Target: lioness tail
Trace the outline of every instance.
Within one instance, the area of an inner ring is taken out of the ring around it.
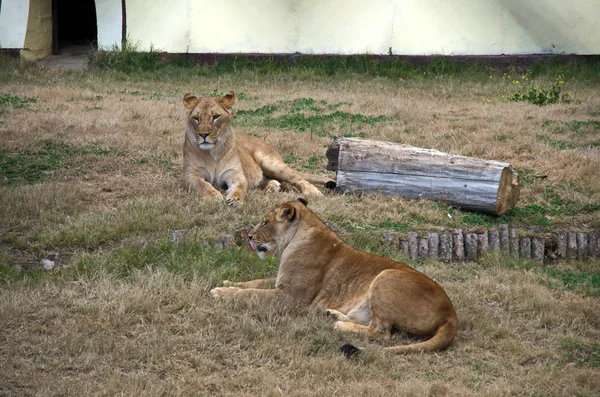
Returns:
[[[407,345],[403,345],[384,348],[384,351],[398,354],[402,354],[412,352],[430,352],[444,349],[445,348],[450,345],[457,333],[457,323],[456,319],[449,319],[446,323],[439,327],[437,331],[432,338],[423,342],[416,343]]]

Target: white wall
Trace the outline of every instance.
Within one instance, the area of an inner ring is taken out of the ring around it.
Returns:
[[[21,0],[1,0],[0,19],[0,48],[10,49],[23,48],[26,34],[29,9],[29,1]]]
[[[371,0],[180,0],[126,0],[128,38],[142,50],[148,50],[151,46],[160,51],[180,53],[233,53],[237,52],[256,53],[363,54],[387,54],[391,46],[392,54],[421,55],[441,54],[448,55],[481,55],[550,53],[600,54],[600,0]],[[0,47],[5,48],[23,48],[27,28],[29,0],[2,0],[0,14]],[[120,45],[122,33],[122,17],[121,0],[96,0],[99,45],[104,48]]]
[[[367,2],[363,0],[235,0],[224,1],[204,0],[179,0],[171,1],[127,0],[127,27],[130,37],[146,51],[152,43],[155,49],[170,52],[202,52],[229,53],[234,52],[340,54],[387,54],[391,46],[393,54],[495,55],[499,54],[552,53],[600,54],[600,0],[374,0]]]
[[[96,10],[98,35],[97,40],[99,48],[111,49],[115,47],[120,49],[122,38],[122,5],[121,0],[95,0],[95,6]]]

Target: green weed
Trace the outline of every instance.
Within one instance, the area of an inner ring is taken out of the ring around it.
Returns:
[[[37,99],[33,97],[20,97],[20,96],[7,93],[0,93],[0,108],[9,107],[15,109],[30,109],[28,104],[37,103]]]
[[[523,75],[512,79],[507,73],[502,78],[509,80],[516,87],[517,91],[505,99],[512,102],[528,102],[540,106],[559,103],[560,102],[567,103],[571,102],[571,97],[569,93],[562,93],[562,88],[564,84],[564,75],[557,75],[552,85],[548,88],[544,88],[537,85],[533,85],[530,74],[528,72]]]
[[[600,343],[595,342],[587,344],[565,337],[563,341],[562,346],[566,353],[566,361],[570,363],[574,363],[579,367],[600,368]]]

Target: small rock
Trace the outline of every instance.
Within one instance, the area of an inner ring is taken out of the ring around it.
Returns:
[[[42,259],[41,262],[41,264],[45,270],[50,271],[54,268],[55,264],[55,262],[51,260],[47,259]]]
[[[224,234],[220,236],[219,241],[223,246],[224,247],[228,247],[235,246],[235,239],[233,235],[229,234]]]

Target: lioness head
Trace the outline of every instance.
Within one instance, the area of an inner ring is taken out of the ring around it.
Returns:
[[[194,96],[190,93],[185,94],[183,98],[183,103],[186,108],[190,110],[186,129],[186,133],[189,139],[202,150],[209,150],[215,147],[218,142],[224,142],[231,133],[231,122],[233,114],[232,107],[237,101],[237,96],[232,90],[229,93],[221,98],[204,97],[200,98]]]
[[[248,233],[249,243],[252,249],[256,249],[260,258],[263,259],[268,255],[278,252],[285,248],[293,235],[303,209],[308,203],[305,199],[300,198],[296,201],[292,201],[281,205],[267,214],[261,223],[257,225]]]

